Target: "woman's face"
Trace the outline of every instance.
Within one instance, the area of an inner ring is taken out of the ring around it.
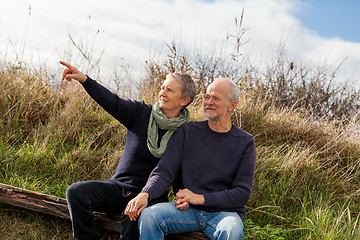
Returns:
[[[180,111],[184,105],[185,106],[187,102],[186,98],[182,98],[181,84],[180,83],[176,78],[170,75],[169,75],[162,85],[159,94],[159,106],[163,111],[172,111],[170,112],[176,111],[180,112]]]

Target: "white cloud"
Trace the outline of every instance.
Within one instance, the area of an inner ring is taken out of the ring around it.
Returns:
[[[159,49],[164,48],[164,43],[174,40],[182,43],[185,47],[190,49],[198,45],[206,49],[225,40],[227,33],[235,31],[234,18],[240,16],[243,9],[245,9],[244,27],[249,29],[245,37],[250,39],[249,43],[244,46],[246,53],[261,64],[269,63],[277,50],[280,42],[285,42],[290,57],[301,59],[305,61],[322,63],[326,60],[330,64],[340,63],[346,56],[348,58],[343,67],[344,72],[352,77],[359,77],[360,73],[358,67],[360,60],[360,43],[346,42],[339,38],[333,39],[324,38],[305,28],[295,17],[295,13],[305,7],[302,3],[296,0],[217,0],[210,2],[198,0],[125,0],[119,1],[113,0],[97,1],[81,0],[73,1],[69,0],[57,1],[35,0],[31,1],[20,0],[16,1],[1,1],[0,6],[0,52],[10,51],[8,37],[14,42],[26,42],[27,56],[35,53],[38,62],[46,61],[50,65],[57,65],[59,58],[64,56],[69,47],[68,33],[77,41],[85,42],[99,51],[105,50],[102,60],[103,68],[111,70],[113,64],[123,57],[125,62],[136,68],[140,68],[149,55],[150,48]],[[17,46],[17,51],[23,50],[21,46]],[[29,17],[29,6],[31,6],[31,14]]]

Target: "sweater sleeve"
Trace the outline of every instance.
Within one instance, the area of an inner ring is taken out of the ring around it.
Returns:
[[[251,195],[253,184],[255,171],[256,161],[256,157],[255,142],[251,136],[251,141],[247,143],[247,144],[238,165],[237,169],[237,173],[233,180],[232,187],[221,191],[206,193],[204,194],[205,202],[205,206],[211,207],[226,208],[235,208],[245,206],[249,200]]]
[[[177,132],[173,134],[168,143],[165,151],[161,159],[150,175],[146,184],[142,191],[143,192],[147,192],[149,195],[151,200],[159,197],[167,191],[173,183],[178,175],[179,171],[180,171],[183,147],[184,135],[183,126]]]
[[[98,83],[94,80],[89,77],[84,83],[81,83],[84,88],[91,97],[106,111],[119,121],[126,127],[129,128],[129,124],[131,124],[136,114],[139,110],[140,105],[136,101],[126,100],[122,99],[117,95],[113,93],[103,86]]]

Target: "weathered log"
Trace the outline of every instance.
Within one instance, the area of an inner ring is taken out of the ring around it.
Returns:
[[[69,212],[68,213],[67,203],[66,199],[61,198],[39,193],[23,189],[0,183],[0,202],[10,205],[28,209],[30,210],[44,213],[67,219],[70,219]]]
[[[32,191],[27,190],[4,184],[0,183],[0,202],[10,205],[27,209],[67,219],[70,219],[70,217],[67,205],[67,200],[63,198],[48,195]],[[95,212],[95,217],[98,223],[102,228],[116,232],[120,232],[120,219],[100,212]]]
[[[194,232],[190,233],[174,234],[173,234],[166,236],[165,240],[208,240],[208,238],[203,234],[199,232]]]
[[[67,219],[70,219],[70,217],[67,205],[67,200],[63,198],[48,195],[32,191],[27,190],[12,186],[0,183],[0,202],[6,204],[31,210]],[[115,215],[109,215],[104,213],[98,212],[94,212],[95,216],[98,226],[108,230],[116,232],[120,232],[120,220],[119,216]],[[187,233],[185,234],[168,235],[166,239],[171,240],[180,240],[178,239],[187,240],[204,240],[208,239],[203,234],[199,233]]]

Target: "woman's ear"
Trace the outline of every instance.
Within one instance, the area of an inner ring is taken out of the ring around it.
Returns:
[[[181,101],[180,105],[183,107],[187,105],[190,101],[190,97],[185,97],[187,98],[183,98]]]

